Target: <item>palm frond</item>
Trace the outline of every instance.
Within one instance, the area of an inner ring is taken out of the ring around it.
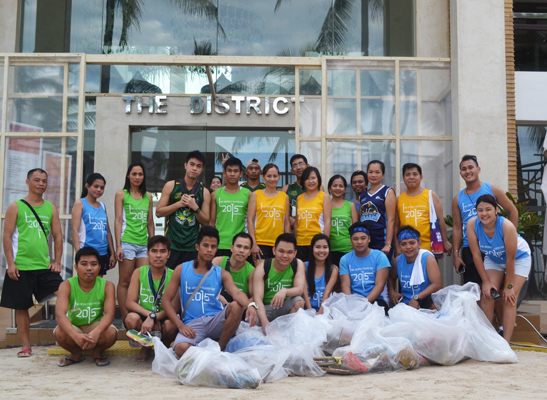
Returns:
[[[169,0],[174,4],[182,9],[183,13],[195,16],[201,17],[205,17],[211,20],[215,20],[219,31],[225,39],[228,38],[222,26],[219,21],[218,16],[218,9],[216,5],[213,1],[209,0]]]
[[[116,0],[115,6],[121,8],[122,16],[122,29],[119,42],[119,46],[127,46],[129,34],[128,33],[131,27],[133,27],[138,31],[140,31],[140,20],[142,16],[142,11],[143,7],[142,0]]]

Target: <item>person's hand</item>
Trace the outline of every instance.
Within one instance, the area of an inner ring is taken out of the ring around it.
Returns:
[[[191,327],[184,325],[181,327],[179,327],[179,332],[186,337],[192,339],[196,337],[196,333],[194,329]]]
[[[263,322],[262,325],[262,329],[263,333],[266,337],[267,334],[266,331],[266,327],[268,326],[270,322],[268,321],[264,324]]]
[[[246,321],[249,323],[249,327],[252,327],[256,325],[257,319],[258,318],[257,314],[257,310],[252,306],[247,308],[245,320]]]
[[[400,303],[403,297],[403,295],[397,292],[394,292],[389,294],[390,300],[393,306],[395,306],[399,303]]]
[[[416,300],[412,298],[409,303],[408,305],[416,309],[419,309],[420,307],[419,302]]]
[[[86,349],[91,348],[96,344],[93,343],[93,339],[90,335],[82,333],[75,333],[75,334],[72,338],[77,345],[82,349]]]
[[[97,344],[100,338],[101,332],[100,333],[96,327],[94,330],[93,330],[87,335],[89,340],[88,343],[88,347],[86,348],[94,348]]]
[[[12,265],[8,264],[7,271],[8,275],[12,280],[17,281],[20,275],[18,268],[15,263],[10,264]]]
[[[60,263],[56,261],[54,261],[54,262],[50,264],[48,268],[52,271],[51,272],[57,273],[60,274],[62,270],[62,267]]]
[[[254,244],[252,250],[252,254],[253,260],[255,263],[260,260],[263,253],[262,252],[259,246],[255,243]]]
[[[290,224],[292,229],[294,230],[296,225],[296,221],[297,222],[295,218],[291,216],[289,217],[290,221]]]
[[[116,261],[116,256],[113,254],[111,254],[109,262],[109,266],[108,270],[113,269],[115,267]]]
[[[316,313],[316,315],[322,315],[324,313],[324,309],[322,305],[321,305],[319,309]]]
[[[116,253],[116,257],[118,262],[122,262],[123,260],[123,250],[121,246],[121,245],[117,248]]]
[[[505,287],[502,294],[504,299],[504,304],[508,304],[508,301],[512,306],[516,306],[517,299],[515,293],[514,288],[509,289],[506,287]]]
[[[491,289],[495,289],[497,292],[497,287],[489,281],[483,281],[481,287],[482,293],[484,297],[488,299],[492,299],[491,294]]]
[[[282,307],[284,301],[287,296],[286,295],[287,289],[281,289],[280,291],[275,294],[270,304],[274,309],[278,309]]]
[[[228,158],[229,154],[230,153],[223,154],[225,153],[221,153],[222,159],[222,165],[223,167],[225,163]]]
[[[224,306],[222,307],[226,307],[229,303],[224,296],[220,295],[219,294],[218,299],[221,303]]]
[[[453,264],[457,273],[459,273],[460,269],[465,267],[465,264],[463,260],[458,256],[456,252],[454,252],[454,255]]]
[[[149,317],[147,317],[145,321],[142,323],[141,327],[141,331],[139,331],[143,334],[146,334],[153,331],[154,330],[154,326],[155,324],[153,319]]]
[[[391,250],[391,247],[390,246],[386,244],[381,250],[385,255],[388,255]]]
[[[193,195],[184,194],[181,197],[179,204],[181,208],[188,207],[192,209],[197,208],[197,204]]]
[[[447,254],[449,257],[452,253],[452,248],[453,248],[451,243],[447,241],[445,241],[444,243],[443,241],[444,250]]]

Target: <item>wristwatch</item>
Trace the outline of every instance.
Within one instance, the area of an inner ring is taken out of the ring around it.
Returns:
[[[418,295],[414,295],[413,298],[414,300],[419,302],[419,296]]]
[[[248,310],[250,307],[254,307],[257,311],[258,309],[258,307],[256,303],[254,302],[250,302],[247,307]]]
[[[155,321],[153,322],[157,322],[156,314],[155,313],[151,313],[150,312],[149,317]]]
[[[509,289],[513,289],[513,284],[509,284],[505,285],[506,288]]]

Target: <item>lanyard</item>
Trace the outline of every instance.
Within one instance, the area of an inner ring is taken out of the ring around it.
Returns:
[[[153,308],[153,312],[156,313],[157,311],[157,304],[161,304],[161,300],[163,295],[163,289],[165,282],[165,281],[167,269],[166,267],[162,275],[157,294],[155,290],[152,277],[152,273],[151,271],[152,267],[150,267],[148,271],[148,278],[150,289],[152,292],[154,300]]]

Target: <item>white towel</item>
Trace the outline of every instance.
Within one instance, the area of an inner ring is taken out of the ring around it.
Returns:
[[[430,253],[428,250],[420,249],[414,264],[410,280],[410,285],[413,286],[417,285],[421,285],[425,280],[423,272],[421,260],[424,253]]]
[[[437,221],[437,217],[434,204],[431,190],[429,190],[429,218],[432,230],[436,228],[435,227]]]

